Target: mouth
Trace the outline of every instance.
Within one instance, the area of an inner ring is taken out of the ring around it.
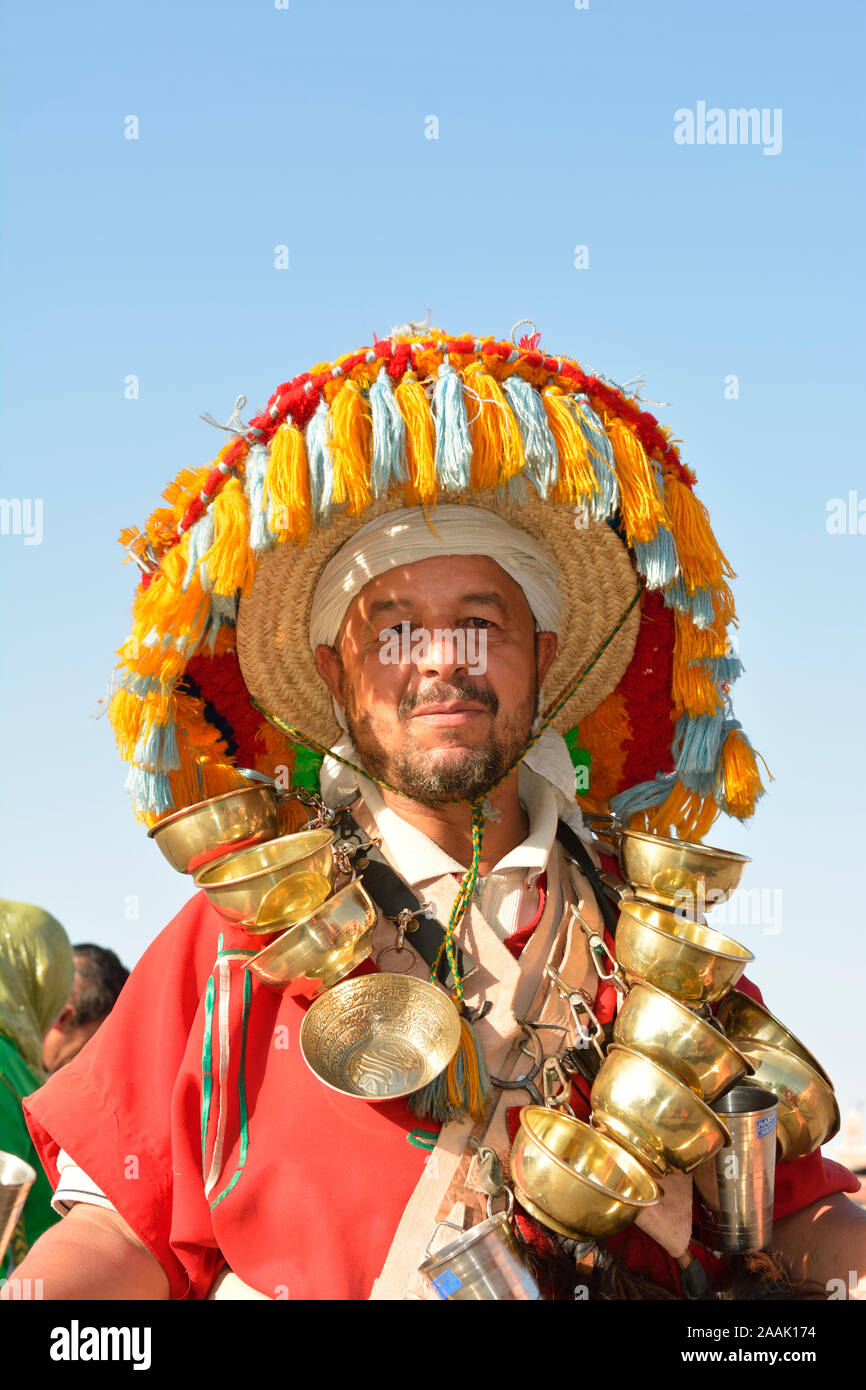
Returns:
[[[485,705],[473,702],[455,700],[444,702],[427,704],[419,707],[410,716],[412,720],[435,727],[458,727],[472,722],[482,715],[489,715],[490,711]]]

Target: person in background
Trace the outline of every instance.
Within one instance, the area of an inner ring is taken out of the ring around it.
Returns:
[[[75,971],[71,994],[43,1038],[42,1049],[42,1062],[45,1072],[50,1075],[73,1059],[99,1028],[113,1008],[130,972],[113,951],[90,943],[84,943],[73,946]]]
[[[42,1054],[43,1037],[63,1008],[73,982],[73,949],[60,922],[36,905],[0,899],[0,1149],[29,1163],[37,1174],[0,1269],[0,1275],[19,1263],[39,1236],[59,1219],[51,1207],[52,1190],[29,1135],[22,1109],[22,1101],[41,1086],[45,1079]]]

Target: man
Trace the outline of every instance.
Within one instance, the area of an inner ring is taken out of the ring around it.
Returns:
[[[391,338],[281,386],[264,412],[205,474],[181,476],[135,549],[144,574],[112,714],[140,812],[149,820],[237,784],[232,763],[315,782],[330,806],[350,801],[355,823],[454,947],[451,986],[493,1075],[514,1081],[522,1070],[517,1019],[534,1018],[564,1042],[570,1017],[544,966],[587,995],[602,1023],[614,1017],[613,991],[598,984],[572,905],[601,934],[605,918],[575,796],[590,766],[590,808],[612,806],[657,830],[700,838],[719,807],[748,816],[761,789],[750,748],[723,706],[733,671],[724,625],[734,617],[722,557],[674,448],[653,419],[608,384],[529,345],[395,333]],[[33,1130],[68,1217],[33,1253],[27,1272],[42,1278],[45,1297],[204,1298],[231,1272],[250,1297],[401,1298],[425,1293],[417,1268],[436,1220],[477,1221],[485,1210],[471,1139],[506,1157],[520,1093],[499,1092],[483,1112],[458,1106],[443,1125],[395,1100],[372,1105],[324,1087],[304,1064],[298,1035],[304,1008],[245,969],[259,942],[222,920],[200,894],[146,952],[97,1042],[28,1105]],[[850,1175],[816,1155],[779,1168],[778,1243],[812,1279],[863,1266],[863,1227],[842,1195]],[[684,1177],[630,1230],[625,1262],[681,1291],[679,1271],[694,1260],[713,1267],[692,1233],[690,1180]],[[431,963],[380,909],[369,968],[427,976]],[[585,1115],[587,1097],[578,1085],[572,1100]]]
[[[73,947],[75,973],[69,998],[42,1040],[42,1059],[45,1072],[50,1075],[72,1060],[96,1032],[111,1012],[129,973],[113,951],[86,942]]]

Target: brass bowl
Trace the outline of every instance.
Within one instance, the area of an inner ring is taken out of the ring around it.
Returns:
[[[822,1076],[798,1056],[784,1049],[764,1042],[742,1039],[737,1045],[754,1067],[754,1074],[743,1083],[770,1091],[778,1098],[777,1133],[779,1159],[786,1160],[806,1156],[838,1134],[841,1121],[835,1093]]]
[[[634,899],[625,899],[622,904],[616,932],[616,955],[629,983],[644,981],[690,1005],[721,1000],[739,979],[748,963],[754,959],[753,954],[740,943],[708,927],[703,919],[696,921],[681,919],[678,914]]]
[[[730,1038],[736,1041],[749,1038],[779,1047],[799,1057],[817,1072],[831,1088],[835,1090],[832,1080],[813,1054],[778,1020],[763,1006],[738,990],[733,990],[719,1006],[716,1016]]]
[[[690,1172],[732,1140],[728,1130],[710,1108],[677,1076],[631,1048],[613,1043],[595,1079],[591,1091],[592,1122],[630,1151],[641,1161],[663,1175],[673,1167]]]
[[[195,885],[204,891],[215,908],[229,921],[253,933],[272,933],[300,921],[323,902],[333,887],[334,869],[331,851],[333,831],[317,829],[274,839],[232,855],[197,872],[194,877]],[[258,916],[263,905],[266,909],[263,917]]]
[[[620,1009],[613,1026],[613,1041],[642,1053],[679,1076],[708,1105],[753,1070],[751,1064],[721,1031],[669,995],[645,983],[633,987]]]
[[[623,829],[619,840],[619,863],[624,876],[634,887],[638,897],[672,908],[690,899],[700,913],[731,896],[740,883],[748,858],[735,853],[643,832]]]
[[[613,1234],[634,1220],[642,1210],[659,1202],[662,1194],[659,1185],[644,1165],[613,1140],[586,1124],[563,1113],[539,1106],[528,1106],[520,1111],[521,1124],[511,1149],[511,1175],[516,1196],[523,1206],[547,1227],[572,1238],[579,1236],[601,1238]]]
[[[345,977],[370,954],[377,918],[376,909],[359,880],[354,880],[305,918],[270,943],[247,963],[247,967],[267,984],[286,988],[286,994],[313,999]]]
[[[380,1102],[410,1095],[436,1078],[448,1065],[459,1047],[461,1032],[459,1015],[450,998],[437,986],[412,976],[381,973],[342,981],[316,999],[307,1012],[300,1030],[300,1047],[306,1064],[325,1085],[347,1096]]]
[[[148,832],[172,867],[182,873],[194,873],[215,862],[246,847],[272,839],[279,834],[278,814],[275,791],[271,786],[260,785],[248,787],[216,796],[169,815],[152,827]]]

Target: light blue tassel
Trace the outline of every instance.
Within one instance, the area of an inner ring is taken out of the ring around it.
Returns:
[[[619,496],[612,447],[600,419],[592,409],[587,397],[575,394],[566,398],[572,406],[587,444],[590,461],[598,484],[598,491],[592,496],[591,509],[593,517],[598,520],[608,520],[616,513],[619,503]]]
[[[524,472],[542,498],[546,498],[557,479],[559,464],[558,452],[554,437],[550,429],[540,393],[521,377],[513,376],[502,381],[502,387],[517,420],[526,464]]]
[[[610,807],[614,814],[625,824],[632,815],[663,803],[673,788],[676,781],[676,774],[657,773],[654,780],[638,784],[619,793],[610,800]]]
[[[220,624],[227,624],[236,627],[239,600],[237,594],[227,595],[221,595],[213,594],[211,601],[211,609],[215,620]]]
[[[715,684],[725,683],[730,684],[739,679],[744,669],[741,660],[734,656],[727,656],[714,658],[706,658],[696,663],[705,667],[711,674]]]
[[[158,677],[135,675],[129,672],[124,672],[116,678],[116,687],[130,690],[140,698],[156,691],[161,691],[163,683]]]
[[[250,545],[254,552],[261,553],[269,548],[276,542],[276,534],[270,527],[265,505],[265,479],[269,458],[269,450],[260,443],[251,447],[247,456],[244,478],[244,489],[247,500],[250,517]]]
[[[677,723],[673,747],[678,775],[685,786],[703,796],[714,793],[719,762],[726,729],[726,721],[722,713],[711,715],[681,716]]]
[[[656,535],[649,542],[635,542],[634,549],[638,571],[645,579],[647,589],[658,589],[667,587],[676,577],[678,570],[678,557],[674,538],[668,527],[660,526]]]
[[[683,579],[680,575],[665,592],[664,599],[665,605],[683,613],[690,613],[695,626],[702,630],[711,626],[714,620],[714,611],[711,590],[706,588],[697,589],[692,596],[687,593]]]
[[[210,580],[206,568],[201,562],[203,557],[213,544],[214,536],[214,522],[212,513],[208,509],[190,529],[190,542],[188,563],[181,588],[185,592],[197,567],[202,587],[207,591],[210,587]]]
[[[330,451],[328,434],[329,420],[327,403],[322,399],[308,424],[306,431],[306,442],[312,502],[316,518],[325,525],[329,521],[333,500],[333,462]]]
[[[439,367],[432,402],[432,411],[435,423],[435,465],[437,477],[444,489],[458,491],[468,488],[471,475],[472,446],[462,381],[453,367],[446,362]]]
[[[155,772],[132,765],[125,784],[133,799],[136,809],[143,813],[161,815],[173,809],[174,805],[168,773],[161,771]]]
[[[168,771],[180,769],[180,762],[175,724],[170,720],[165,726],[152,723],[146,733],[139,736],[134,753],[134,762],[143,769]]]
[[[518,506],[522,506],[526,503],[528,495],[528,488],[524,470],[510,478],[506,484],[507,495],[509,503]]]
[[[369,398],[372,420],[372,453],[370,483],[373,497],[378,498],[386,495],[391,485],[408,481],[409,475],[405,443],[405,423],[397,405],[391,381],[387,371],[383,365],[369,391]]]

